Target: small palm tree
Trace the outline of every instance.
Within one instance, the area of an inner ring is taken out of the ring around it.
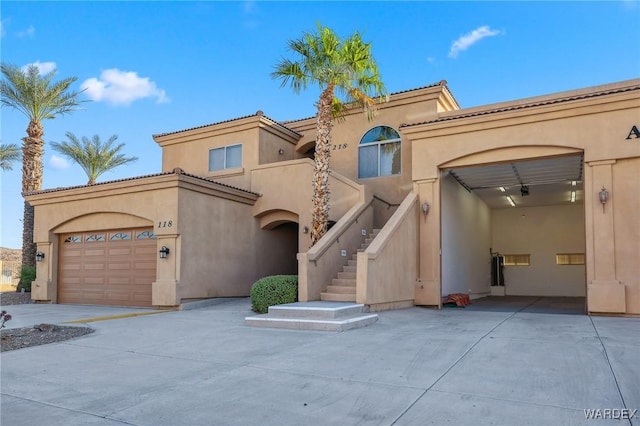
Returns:
[[[96,183],[97,178],[105,172],[113,169],[119,166],[136,161],[138,157],[127,157],[120,152],[125,146],[124,142],[114,146],[118,136],[113,134],[106,142],[101,141],[99,136],[95,135],[90,139],[84,136],[79,140],[72,132],[67,132],[66,135],[68,142],[51,142],[51,147],[56,151],[81,166],[89,178],[87,185],[91,185]]]
[[[12,163],[20,158],[20,150],[16,144],[2,144],[0,147],[0,170],[12,170]]]
[[[301,39],[288,41],[288,47],[299,59],[295,61],[284,58],[275,66],[275,71],[271,73],[272,78],[280,80],[283,87],[289,84],[296,94],[309,85],[316,85],[322,90],[317,103],[315,160],[313,186],[311,243],[314,244],[326,233],[329,215],[329,170],[331,135],[333,119],[343,117],[349,105],[355,103],[364,107],[371,119],[374,109],[374,97],[379,96],[381,100],[386,93],[378,71],[377,65],[371,52],[371,44],[363,41],[360,34],[356,32],[345,40],[341,40],[332,30],[318,24],[316,33],[305,33]],[[336,94],[342,95],[345,99],[341,100]]]
[[[0,83],[0,105],[18,110],[28,118],[29,122],[26,132],[27,136],[22,139],[22,193],[41,190],[43,172],[44,132],[42,121],[48,119],[53,119],[60,115],[76,110],[81,102],[78,97],[81,92],[70,91],[70,87],[77,80],[76,76],[54,82],[55,69],[45,74],[41,75],[37,66],[31,65],[24,71],[20,68],[11,64],[1,63],[0,68],[3,79]],[[33,242],[34,216],[33,207],[25,200],[24,205],[22,255],[22,263],[24,267],[35,267],[36,246]]]

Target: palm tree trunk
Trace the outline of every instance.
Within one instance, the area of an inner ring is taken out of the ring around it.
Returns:
[[[334,85],[329,85],[321,94],[318,104],[318,109],[316,129],[316,146],[313,179],[312,217],[311,244],[313,245],[326,233],[329,216],[329,200],[330,202],[329,180],[331,131],[333,123],[332,110],[332,103],[334,96]]]
[[[22,148],[23,156],[22,179],[22,193],[33,191],[40,190],[42,186],[44,142],[42,138],[44,134],[42,126],[40,122],[36,120],[31,120],[26,131],[28,136],[23,139],[23,144]],[[34,208],[26,200],[24,203],[23,226],[22,263],[22,267],[35,267],[35,262],[36,245],[33,241],[34,233]],[[23,286],[31,283],[19,283]]]

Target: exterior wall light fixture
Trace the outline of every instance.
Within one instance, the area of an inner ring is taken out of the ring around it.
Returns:
[[[284,149],[280,148],[278,151],[279,156],[280,155],[284,155]]]
[[[37,251],[35,257],[36,262],[41,262],[43,261],[45,257],[45,253],[41,251]]]
[[[303,229],[303,233],[305,234],[309,233],[309,228],[308,226],[304,226]]]
[[[428,202],[424,202],[423,204],[422,202],[421,208],[423,215],[426,216],[428,215],[430,208],[430,206]]]
[[[599,197],[600,203],[602,204],[603,210],[603,214],[605,211],[605,205],[607,202],[609,197],[609,193],[606,189],[604,185],[603,186],[600,192],[599,193]]]
[[[159,256],[161,259],[165,259],[167,258],[169,253],[170,253],[170,249],[168,247],[164,246],[163,245],[159,251]]]

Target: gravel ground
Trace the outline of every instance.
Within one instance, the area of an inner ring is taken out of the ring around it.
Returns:
[[[26,293],[17,292],[13,291],[14,292],[4,292],[0,293],[0,305],[3,306],[13,305],[20,304],[26,304],[33,303],[31,299],[31,293],[24,292]]]
[[[28,327],[13,329],[4,329],[0,330],[0,352],[8,351],[50,343],[64,341],[92,333],[94,330],[88,327],[70,326],[61,326],[50,324],[39,324],[32,327]],[[0,294],[0,304],[9,314],[11,314],[10,308],[4,308],[6,306],[11,305],[31,303],[30,293],[6,292]]]

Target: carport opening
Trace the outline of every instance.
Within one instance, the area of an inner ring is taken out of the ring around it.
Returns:
[[[585,218],[583,196],[583,154],[565,156],[528,159],[497,164],[483,164],[441,169],[442,297],[457,293],[470,294],[471,299],[491,298],[477,301],[479,305],[491,303],[512,303],[515,297],[536,305],[581,305],[585,314],[586,277],[585,260]]]

